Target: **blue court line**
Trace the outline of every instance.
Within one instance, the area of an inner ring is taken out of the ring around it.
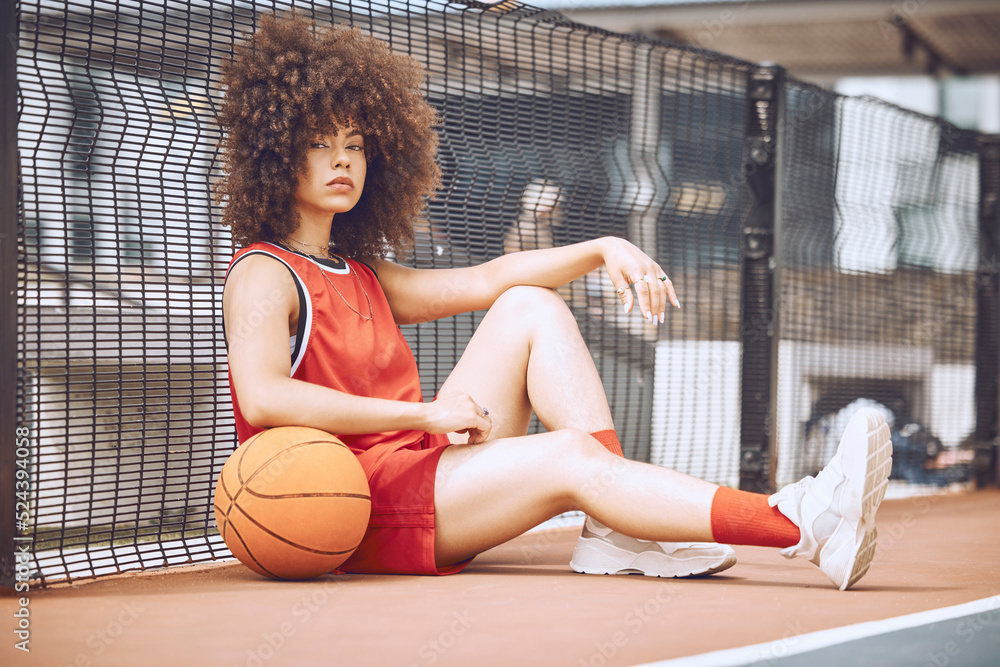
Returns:
[[[1000,665],[1000,595],[958,605],[883,620],[841,627],[754,645],[645,664],[635,667],[792,667],[802,665],[810,667],[995,667]]]

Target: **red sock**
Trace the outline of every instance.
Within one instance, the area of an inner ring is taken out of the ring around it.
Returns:
[[[714,540],[722,544],[749,545],[775,547],[787,547],[797,544],[800,540],[800,530],[775,507],[769,506],[767,495],[736,490],[719,486],[713,498],[711,510],[711,528]]]
[[[623,451],[616,432],[614,429],[606,429],[589,434],[596,439],[610,452],[620,457],[624,458]]]

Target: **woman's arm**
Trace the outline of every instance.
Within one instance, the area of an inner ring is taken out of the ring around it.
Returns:
[[[355,396],[292,378],[289,345],[289,324],[298,314],[298,295],[289,273],[278,261],[265,257],[248,257],[232,268],[223,295],[229,367],[242,414],[251,425],[264,428],[287,425],[310,426],[341,435],[415,429],[433,433],[470,432],[470,443],[488,439],[491,424],[481,408],[466,394],[440,398],[432,403],[413,403]]]
[[[658,264],[628,241],[615,237],[606,237],[565,246],[525,251],[507,254],[480,265],[466,268],[424,270],[407,268],[387,261],[377,262],[376,269],[397,323],[408,324],[432,320],[464,312],[487,309],[505,290],[518,285],[531,285],[550,288],[558,288],[601,266],[606,266],[612,281],[621,296],[625,311],[630,312],[635,302],[629,286],[635,284],[640,314],[650,322],[662,322],[667,301],[680,308],[671,282],[659,280],[665,274]]]

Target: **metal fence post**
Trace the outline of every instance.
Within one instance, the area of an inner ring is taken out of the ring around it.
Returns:
[[[981,135],[979,141],[980,173],[979,244],[979,264],[976,283],[977,318],[975,363],[976,367],[975,390],[976,425],[973,440],[977,450],[974,464],[976,480],[980,486],[998,481],[998,438],[1000,427],[1000,135]]]
[[[17,245],[18,239],[17,114],[16,49],[17,39],[16,4],[14,0],[0,0],[0,51],[0,90],[5,91],[0,97],[0,384],[0,491],[0,588],[13,588],[15,567],[14,549],[15,539],[15,465],[17,414]]]
[[[780,218],[781,131],[783,120],[785,70],[775,66],[762,66],[748,72],[747,109],[743,156],[743,172],[753,205],[741,232],[741,272],[742,282],[740,338],[742,347],[741,376],[741,404],[740,489],[761,493],[772,492],[775,481],[777,434],[776,404],[777,356],[779,316],[779,247],[778,222]]]

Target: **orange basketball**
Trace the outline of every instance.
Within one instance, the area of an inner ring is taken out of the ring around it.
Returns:
[[[216,486],[214,502],[218,529],[229,550],[245,565],[259,574],[277,579],[294,580],[309,579],[334,570],[350,556],[362,540],[368,525],[371,502],[367,479],[354,453],[337,438],[323,431],[305,427],[279,427],[266,430],[250,438],[231,455],[223,468]]]

